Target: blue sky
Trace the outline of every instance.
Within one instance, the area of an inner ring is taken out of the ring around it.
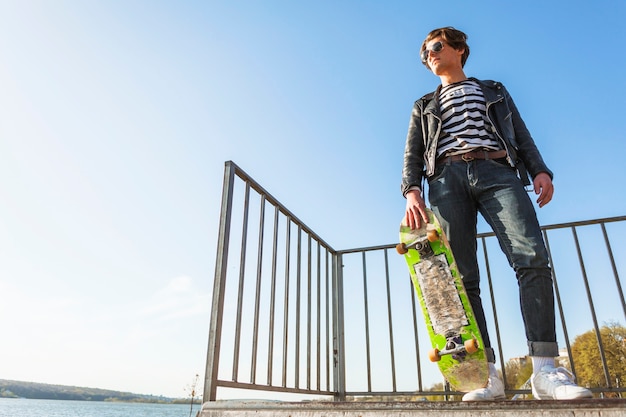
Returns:
[[[542,225],[623,215],[626,207],[621,181],[626,175],[623,157],[624,43],[626,4],[619,1],[504,2],[340,1],[296,2],[271,0],[189,1],[71,1],[0,0],[0,326],[3,330],[1,378],[116,389],[181,397],[197,372],[203,377],[224,160],[233,160],[336,249],[394,243],[405,204],[399,190],[403,146],[413,101],[436,87],[439,81],[420,64],[418,54],[422,39],[433,28],[452,25],[468,33],[471,50],[466,75],[505,82],[555,177],[555,200],[538,212]]]

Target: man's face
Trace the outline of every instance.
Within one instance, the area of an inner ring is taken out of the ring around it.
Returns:
[[[428,66],[435,75],[440,75],[444,74],[452,69],[462,69],[461,58],[463,54],[464,50],[455,50],[440,37],[435,37],[426,44],[426,48],[423,52],[423,57]]]

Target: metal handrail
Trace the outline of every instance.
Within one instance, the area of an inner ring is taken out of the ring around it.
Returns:
[[[216,401],[218,388],[263,391],[292,396],[330,396],[338,400],[360,396],[411,397],[420,396],[452,398],[458,394],[443,386],[428,390],[427,385],[440,379],[436,366],[425,362],[420,352],[428,349],[423,322],[403,260],[389,255],[390,249],[395,255],[394,244],[335,250],[232,161],[227,161],[225,167],[204,388],[204,401]],[[593,388],[594,392],[622,395],[626,390],[612,381],[601,333],[599,307],[607,307],[594,301],[594,290],[610,287],[619,301],[626,320],[626,305],[619,275],[621,266],[613,254],[623,252],[626,241],[609,237],[611,227],[625,227],[626,216],[599,219],[542,226],[542,231],[551,261],[560,333],[571,369],[576,373],[576,364],[572,359],[571,333],[582,331],[566,305],[574,303],[571,291],[563,293],[562,284],[568,289],[576,282],[572,277],[580,277],[598,346],[606,386]],[[511,332],[514,314],[508,314],[508,305],[497,304],[500,298],[510,296],[493,277],[510,274],[510,268],[501,268],[502,254],[490,249],[496,241],[492,232],[477,234],[488,296],[490,312],[500,363],[515,354]],[[589,240],[579,236],[591,231],[602,236],[593,240],[604,244],[588,247]],[[507,395],[529,394],[529,389],[506,386]],[[604,259],[601,274],[596,271],[599,258]],[[562,255],[566,247],[574,254]],[[500,367],[506,381],[506,368]],[[571,237],[561,236],[569,230]],[[616,302],[611,314],[618,310]]]

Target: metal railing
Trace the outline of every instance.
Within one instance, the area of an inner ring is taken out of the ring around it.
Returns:
[[[271,391],[282,395],[327,396],[340,400],[353,396],[410,397],[459,394],[447,390],[436,367],[419,354],[431,348],[404,260],[397,257],[394,244],[346,250],[335,250],[235,164],[228,160],[225,167],[203,401],[216,401],[218,389]],[[601,333],[603,325],[614,324],[626,317],[626,305],[619,275],[625,268],[623,257],[615,256],[626,252],[626,216],[541,227],[552,262],[559,333],[558,341],[568,366],[576,373],[571,338],[593,331],[597,344],[604,384],[591,391],[621,395],[626,391],[621,378],[610,369]],[[506,381],[505,361],[527,354],[514,273],[506,262],[492,233],[478,235],[481,273],[483,277],[485,309],[501,370]],[[515,389],[507,386],[507,395],[529,394],[528,389]]]

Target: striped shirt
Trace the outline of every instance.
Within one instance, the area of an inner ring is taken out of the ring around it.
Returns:
[[[438,143],[437,156],[447,154],[448,156],[465,153],[477,149],[493,151],[501,149],[487,121],[485,98],[480,87],[475,81],[469,80],[448,85],[442,88],[439,95],[442,119],[442,132]]]

